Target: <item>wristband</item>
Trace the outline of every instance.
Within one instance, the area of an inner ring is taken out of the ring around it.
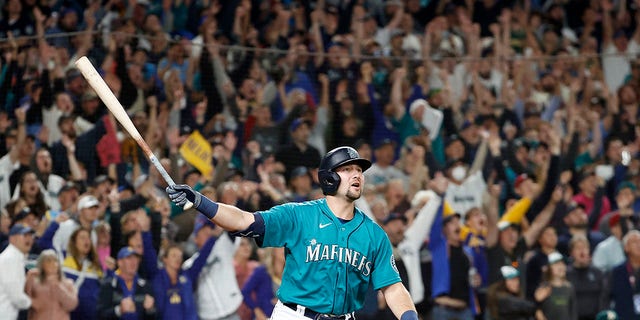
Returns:
[[[400,320],[418,320],[418,316],[416,311],[412,310],[408,310],[404,312],[401,317]]]
[[[200,204],[198,204],[196,209],[205,216],[210,219],[213,219],[217,212],[219,207],[219,205],[215,202],[211,200],[204,196],[201,196],[201,200]]]

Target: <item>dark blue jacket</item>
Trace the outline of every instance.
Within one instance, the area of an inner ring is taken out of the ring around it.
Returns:
[[[268,318],[271,316],[274,306],[272,300],[274,297],[273,286],[273,282],[265,266],[260,266],[254,270],[254,271],[245,283],[241,290],[244,298],[244,303],[252,310],[256,308],[260,308]]]
[[[102,280],[100,289],[99,298],[97,302],[98,318],[106,320],[117,319],[144,320],[157,320],[155,307],[148,310],[144,310],[143,303],[146,295],[153,295],[153,290],[148,282],[141,278],[136,277],[135,284],[133,287],[133,294],[131,297],[135,303],[136,313],[129,313],[118,316],[115,311],[123,298],[127,296],[121,283],[122,280],[117,275],[115,276],[106,278]]]
[[[640,315],[635,314],[633,298],[634,294],[640,293],[640,279],[636,279],[630,272],[633,273],[633,270],[628,262],[626,262],[614,268],[611,273],[611,300],[615,305],[615,311],[618,315],[618,319],[633,320],[640,320]]]
[[[83,270],[83,266],[72,256],[67,256],[63,262],[62,269],[66,277],[72,280],[77,285],[78,278],[83,277],[82,283],[78,289],[78,306],[71,313],[71,320],[94,319],[97,317],[97,307],[99,296],[101,283],[100,282],[103,277],[103,273],[99,266],[90,265],[86,270]]]
[[[200,272],[205,265],[208,257],[215,243],[216,237],[211,237],[200,250],[198,258],[196,258],[192,266],[188,269],[183,269],[179,271],[177,284],[173,285],[165,268],[158,269],[153,280],[154,297],[159,319],[173,319],[196,320],[198,319],[196,306],[193,293],[194,289],[193,284],[196,282]],[[176,308],[168,308],[172,304],[179,304],[180,306]]]

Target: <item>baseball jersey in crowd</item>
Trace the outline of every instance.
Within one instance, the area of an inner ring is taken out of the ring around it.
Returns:
[[[28,309],[31,305],[31,300],[24,291],[25,281],[26,283],[25,268],[26,257],[21,251],[11,244],[0,254],[0,265],[2,269],[0,273],[0,317],[4,319],[17,319],[19,310],[23,310]]]
[[[483,193],[486,188],[486,184],[481,171],[478,171],[464,179],[463,184],[457,185],[453,183],[449,183],[446,193],[445,199],[455,212],[460,214],[463,218],[467,211],[475,207],[482,208],[482,197]]]
[[[285,247],[286,262],[283,279],[277,295],[280,300],[286,303],[294,303],[305,306],[317,312],[331,314],[346,314],[362,308],[365,296],[370,283],[375,290],[382,288],[401,281],[395,263],[390,243],[383,229],[376,224],[356,208],[352,220],[344,221],[336,217],[328,206],[325,199],[299,203],[290,203],[278,206],[261,213],[265,223],[265,234],[260,245],[264,247]]]
[[[243,297],[237,283],[233,263],[233,257],[238,246],[240,238],[236,238],[233,242],[227,233],[223,233],[217,240],[207,260],[205,265],[201,271],[197,281],[196,300],[199,318],[203,320],[210,319],[217,319],[222,318],[236,312],[243,300]],[[199,256],[199,252],[195,254],[183,263],[183,269],[190,269],[194,264]]]

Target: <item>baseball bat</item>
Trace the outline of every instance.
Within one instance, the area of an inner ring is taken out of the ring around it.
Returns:
[[[146,156],[158,171],[166,182],[171,186],[176,184],[166,171],[143,138],[131,120],[121,104],[87,57],[83,56],[77,60],[75,64],[89,84],[94,90],[117,120],[131,136],[141,148]],[[193,206],[193,203],[188,202],[184,205],[183,210],[187,210]]]

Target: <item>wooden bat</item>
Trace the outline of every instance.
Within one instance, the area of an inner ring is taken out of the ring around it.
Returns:
[[[176,184],[163,167],[158,159],[153,153],[131,120],[121,104],[87,57],[83,56],[77,60],[75,64],[89,84],[114,116],[117,120],[132,137],[141,148],[146,156],[158,171],[166,182],[171,186]],[[182,209],[187,210],[193,206],[192,202],[187,202]]]

